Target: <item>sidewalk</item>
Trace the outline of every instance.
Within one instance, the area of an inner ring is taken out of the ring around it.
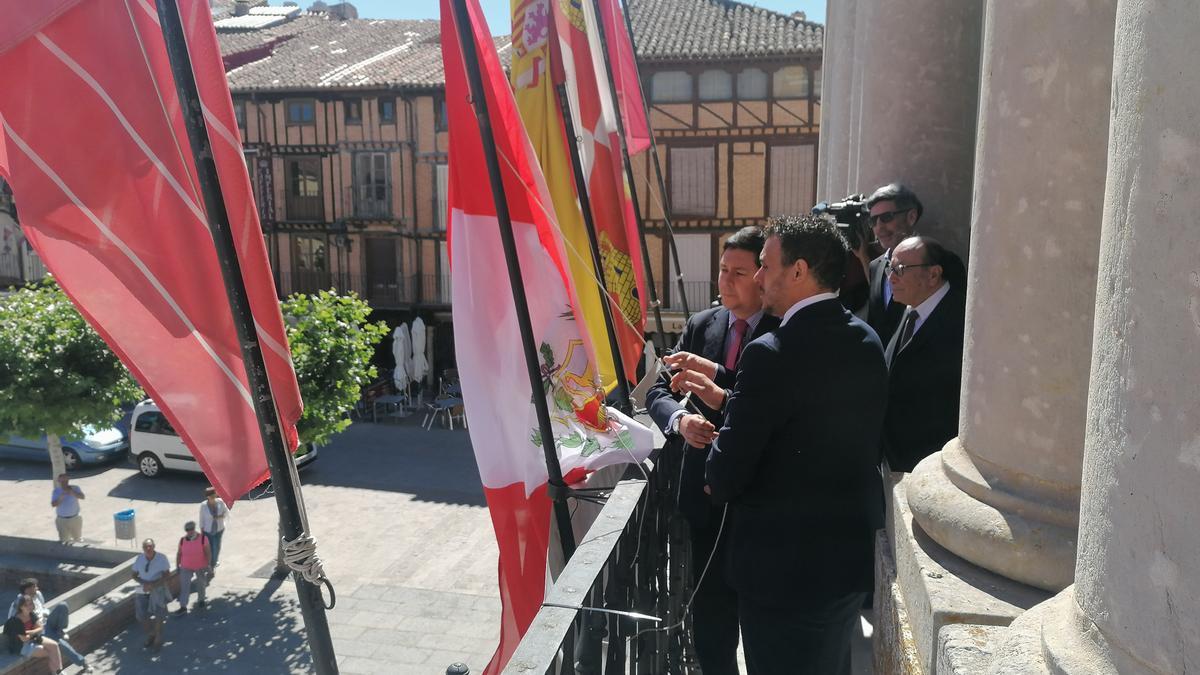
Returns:
[[[496,580],[497,550],[466,432],[422,429],[410,418],[402,424],[356,423],[321,451],[321,457],[300,475],[312,530],[338,597],[336,608],[327,614],[341,673],[441,674],[451,662],[466,662],[474,673],[481,673],[498,641],[500,611]],[[274,497],[261,493],[234,506],[217,573],[210,590],[209,608],[167,620],[164,649],[156,655],[141,648],[144,637],[136,624],[87,657],[98,673],[221,672],[270,674],[312,672],[293,582],[269,579],[275,550],[277,514]],[[152,481],[136,474],[132,466],[121,464],[71,475],[87,496],[83,503],[85,539],[112,546],[112,512],[135,507],[139,537],[153,537],[172,561],[184,521],[196,519],[206,481],[200,475],[172,474]],[[6,533],[50,539],[54,537],[48,464],[0,462],[0,482],[8,504],[24,505],[5,526]]]

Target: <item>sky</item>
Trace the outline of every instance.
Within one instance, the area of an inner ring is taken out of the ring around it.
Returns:
[[[440,4],[437,0],[350,0],[358,10],[360,18],[404,18],[408,19],[437,18]],[[826,0],[748,0],[745,4],[750,4],[789,14],[796,11],[804,11],[810,20],[824,23],[825,17]],[[485,11],[489,27],[494,34],[508,34],[510,0],[478,0]],[[311,3],[305,0],[300,0],[299,4],[304,7]]]

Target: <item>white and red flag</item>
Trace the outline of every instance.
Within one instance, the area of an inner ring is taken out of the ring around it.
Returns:
[[[153,0],[0,0],[0,174],[11,182],[23,232],[65,292],[153,398],[188,445],[219,494],[229,502],[267,477],[265,455],[232,317]],[[207,0],[177,0],[240,263],[279,416],[289,448],[296,447],[296,425],[302,406]]]
[[[576,474],[621,462],[639,461],[648,455],[653,441],[650,430],[607,406],[571,285],[562,238],[554,220],[552,201],[477,0],[466,0],[478,63],[466,64],[450,0],[441,0],[443,53],[449,126],[449,198],[453,313],[456,353],[471,437],[499,548],[499,581],[503,612],[499,647],[485,673],[495,673],[504,667],[541,605],[545,590],[551,503],[546,494],[547,474],[542,443],[554,442],[564,474]],[[542,382],[536,395],[544,399],[551,413],[554,439],[544,439],[539,429],[501,239],[497,212],[489,182],[482,137],[471,106],[466,66],[479,68],[488,109],[539,358]]]
[[[636,155],[650,147],[650,133],[644,105],[634,50],[620,5],[620,0],[598,0],[606,40],[607,54],[618,99],[618,104],[622,118],[627,150],[631,156]]]

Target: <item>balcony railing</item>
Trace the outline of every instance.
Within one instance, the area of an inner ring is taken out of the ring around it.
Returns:
[[[674,496],[677,492],[680,452],[659,452],[647,477],[634,465],[612,491],[599,516],[558,578],[504,672],[561,675],[580,673],[682,673],[694,669],[686,655],[691,645],[687,622],[683,621],[686,598],[690,590],[690,553],[686,520],[674,509]]]
[[[430,305],[449,305],[451,301],[450,284],[450,275],[424,274],[397,275],[393,278],[383,278],[361,274],[347,274],[302,270],[281,271],[278,275],[278,291],[281,298],[294,293],[311,294],[321,290],[332,289],[354,292],[377,308],[393,308],[417,304]]]
[[[710,281],[684,281],[683,284],[687,299],[688,310],[695,311],[706,308],[717,298],[716,284]],[[684,306],[680,298],[679,285],[677,281],[669,277],[666,281],[667,290],[664,296],[663,305],[666,309],[679,311],[683,310]]]

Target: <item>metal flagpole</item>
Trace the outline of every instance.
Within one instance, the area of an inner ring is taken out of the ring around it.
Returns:
[[[486,99],[478,66],[478,57],[465,0],[452,0],[456,26],[462,48],[464,64],[468,78],[470,95],[478,124],[502,241],[524,353],[529,378],[548,472],[548,482],[565,561],[571,559],[576,547],[566,500],[567,495],[554,439],[547,403],[545,398],[540,368],[518,256]]]
[[[158,0],[158,14],[189,139],[210,228],[243,356],[248,385],[251,392],[286,542],[316,547],[308,532],[308,525],[294,460],[286,447],[265,366],[219,180],[176,0]],[[338,670],[320,586],[304,579],[300,570],[294,567],[293,573],[315,670],[321,675],[335,675]],[[332,591],[332,587],[322,574],[318,580]],[[313,549],[306,558],[318,562]]]
[[[599,247],[586,179],[584,174],[578,145],[579,141],[570,109],[565,84],[560,83],[555,86],[571,161],[576,191],[589,240],[596,279],[602,298],[607,336],[614,365],[618,395],[618,408],[627,415],[632,409],[629,384],[625,372],[623,358],[616,332],[615,314],[621,311],[619,305],[614,311],[612,297],[608,290],[603,265],[603,261]]]
[[[680,261],[673,230],[673,214],[653,130],[650,124],[650,112],[645,93],[641,88],[641,81],[639,76],[637,83],[642,102],[643,112],[646,118],[650,144],[650,151],[660,193],[669,250],[675,266],[677,284],[685,320],[690,317]],[[627,0],[621,0],[623,17],[630,44],[635,52],[635,67],[636,65],[636,46]],[[605,40],[602,23],[600,33],[602,41]],[[632,173],[630,177],[632,183]],[[639,205],[635,202],[635,207]]]

